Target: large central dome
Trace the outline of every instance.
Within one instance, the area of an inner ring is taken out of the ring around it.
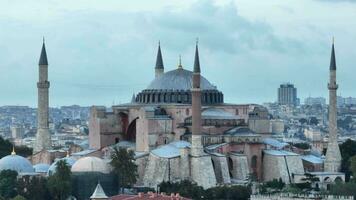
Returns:
[[[181,62],[181,57],[179,60],[179,64],[177,69],[166,72],[164,72],[164,68],[160,45],[159,43],[158,49],[155,70],[155,79],[149,84],[147,88],[141,91],[138,95],[133,97],[132,103],[149,104],[173,103],[176,104],[191,104],[192,100],[192,96],[191,92],[193,81],[193,72],[188,70],[183,69]],[[216,87],[210,83],[207,79],[200,75],[201,101],[202,105],[215,104],[219,104],[223,103],[223,96],[222,92],[218,91]],[[199,59],[196,52],[196,57],[194,63],[194,72],[200,73],[200,68]]]
[[[147,88],[149,90],[182,90],[186,91],[191,89],[192,87],[192,78],[193,72],[180,68],[178,68],[178,69],[167,72],[156,78],[151,82]],[[201,86],[202,90],[216,90],[216,87],[211,84],[207,79],[202,76],[201,77]]]
[[[191,96],[192,82],[193,72],[188,70],[184,70],[180,65],[179,68],[165,73],[163,72],[158,75],[148,86],[145,90],[141,91],[135,98],[134,101],[137,103],[151,104],[168,103],[174,103],[191,104]],[[201,76],[201,90],[202,88],[201,96],[202,96],[201,100],[203,105],[212,104],[216,104],[223,103],[223,96],[222,92],[218,91],[216,87],[210,83],[207,79]]]

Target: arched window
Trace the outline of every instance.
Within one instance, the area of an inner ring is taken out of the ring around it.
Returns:
[[[251,162],[251,168],[257,168],[257,157],[255,154],[253,157],[252,155]]]

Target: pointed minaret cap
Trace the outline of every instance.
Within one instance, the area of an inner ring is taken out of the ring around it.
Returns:
[[[90,197],[90,199],[108,199],[108,198],[99,182],[98,183],[94,192]]]
[[[178,69],[183,69],[181,59],[181,55],[179,55],[179,60]]]
[[[158,49],[156,61],[156,64],[155,69],[164,69],[163,61],[162,56],[160,45],[160,41],[159,40]]]
[[[45,41],[43,37],[43,42],[42,49],[39,61],[39,65],[48,65],[47,54],[46,55]]]
[[[330,64],[330,70],[336,70],[336,60],[335,56],[334,43],[334,38],[333,36],[332,45],[331,57]]]
[[[13,151],[12,149],[11,155],[16,155],[15,148],[13,145]]]
[[[200,73],[200,63],[199,59],[198,44],[198,40],[197,38],[196,44],[195,57],[194,64],[194,68],[193,72],[196,73]]]
[[[136,101],[136,97],[134,92],[131,100],[131,103],[135,103]]]

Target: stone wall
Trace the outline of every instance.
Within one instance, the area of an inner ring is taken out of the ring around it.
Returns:
[[[278,179],[281,178],[283,182],[288,183],[294,182],[293,181],[293,179],[292,174],[301,173],[303,174],[304,172],[302,161],[299,155],[285,156],[275,155],[265,154],[263,160],[263,180],[266,181],[270,181],[274,179]]]
[[[211,155],[212,160],[217,183],[222,184],[230,184],[231,182],[230,178],[228,165],[226,156],[222,155]]]
[[[249,177],[248,176],[250,172],[249,169],[249,167],[246,155],[238,154],[231,154],[229,155],[229,159],[231,159],[232,163],[232,169],[230,169],[233,179],[244,180]]]
[[[213,168],[212,161],[210,156],[206,155],[207,156],[190,157],[191,169],[191,174],[192,180],[205,189],[213,187],[215,187],[217,183],[215,173]]]

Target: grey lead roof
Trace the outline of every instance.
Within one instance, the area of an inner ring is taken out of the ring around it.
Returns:
[[[191,90],[192,86],[192,78],[193,72],[180,68],[170,71],[169,71],[156,78],[151,82],[147,88],[147,89],[156,90],[182,90],[186,91]],[[201,79],[201,86],[202,90],[217,90],[216,86],[212,85],[207,79],[200,75]]]
[[[330,70],[336,70],[336,61],[335,57],[334,42],[332,45],[331,57],[330,64]]]
[[[43,41],[42,49],[39,61],[39,65],[48,65],[47,55],[46,53],[45,44]]]
[[[157,54],[156,63],[155,69],[164,69],[163,61],[161,51],[160,44],[159,42],[158,50]]]
[[[198,73],[200,73],[200,66],[199,55],[198,48],[198,44],[196,44],[195,58],[194,61],[194,68],[193,72]]]

